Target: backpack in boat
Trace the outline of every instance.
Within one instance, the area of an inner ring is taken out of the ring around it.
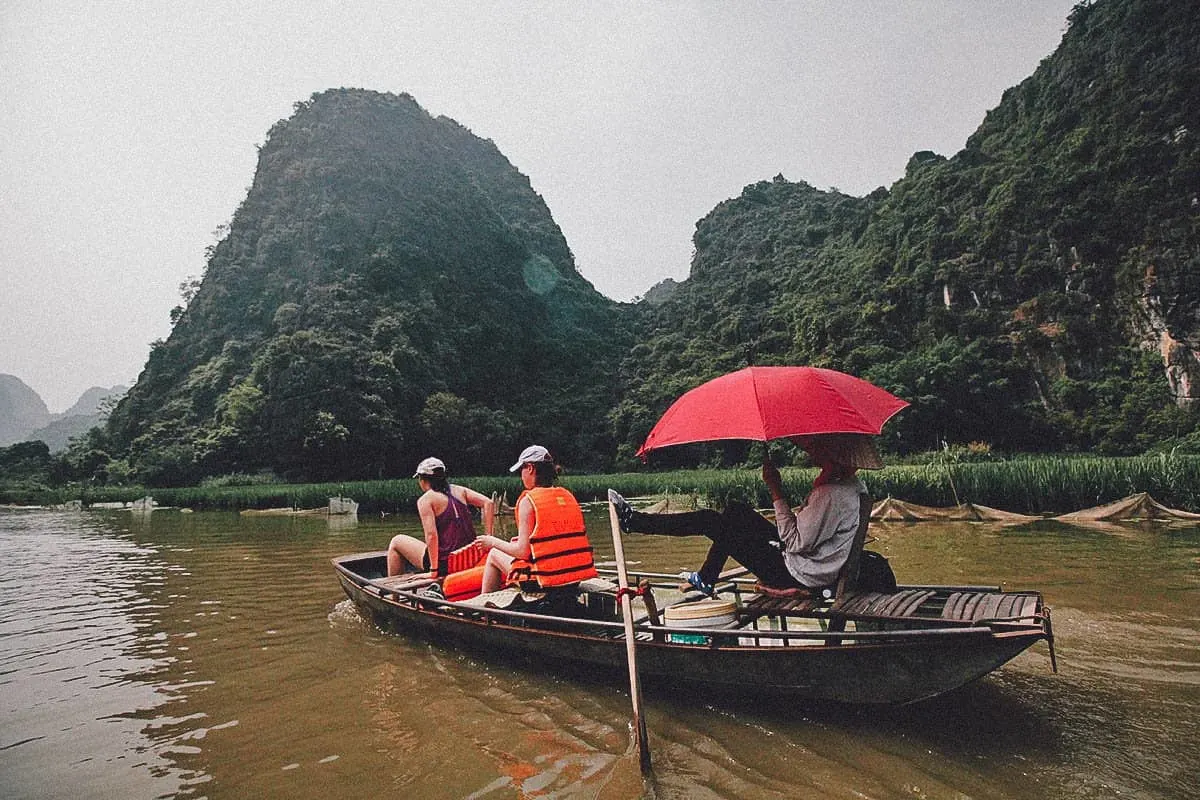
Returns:
[[[887,559],[879,553],[868,550],[862,550],[860,557],[857,586],[860,591],[893,592],[897,589],[897,582],[893,571]]]

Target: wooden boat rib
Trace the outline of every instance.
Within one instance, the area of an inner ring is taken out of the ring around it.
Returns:
[[[903,586],[891,593],[849,593],[832,606],[815,605],[808,599],[782,600],[753,593],[748,579],[723,582],[720,596],[738,600],[737,620],[731,627],[670,627],[645,614],[636,622],[639,670],[646,685],[687,685],[724,692],[785,695],[812,700],[875,704],[907,704],[951,691],[992,671],[1042,639],[1054,646],[1049,611],[1038,592],[1007,592],[980,586]],[[333,564],[345,594],[378,626],[478,654],[515,659],[546,669],[622,675],[625,665],[624,633],[613,589],[554,593],[535,603],[502,608],[472,602],[458,603],[422,596],[420,589],[431,581],[387,579],[384,552],[335,557]],[[654,573],[631,573],[631,582],[646,578],[653,589],[673,589],[676,577]],[[695,602],[700,595],[685,595],[677,603]]]

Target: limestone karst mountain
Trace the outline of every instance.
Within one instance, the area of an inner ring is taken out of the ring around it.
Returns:
[[[433,118],[410,96],[340,88],[317,94],[272,128],[262,148],[253,185],[210,258],[202,282],[166,341],[156,345],[137,384],[113,416],[110,432],[118,448],[130,448],[134,462],[154,462],[151,479],[188,480],[199,474],[265,468],[298,478],[363,477],[400,474],[435,449],[459,471],[498,469],[494,456],[536,438],[576,463],[593,461],[613,448],[600,421],[609,405],[616,364],[626,345],[617,305],[603,297],[577,272],[567,243],[531,184],[493,145],[448,118]]]

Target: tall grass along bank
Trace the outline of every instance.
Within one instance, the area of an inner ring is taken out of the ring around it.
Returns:
[[[898,465],[860,473],[874,499],[893,497],[917,504],[941,507],[968,502],[1026,514],[1059,514],[1103,504],[1143,491],[1170,507],[1200,512],[1200,456],[1166,454],[1126,458],[1049,457],[977,463]],[[114,487],[62,490],[25,497],[7,492],[4,502],[45,504],[80,499],[85,503],[129,501],[150,493],[160,505],[182,506],[200,510],[237,510],[253,508],[319,508],[334,496],[350,496],[360,504],[360,514],[408,512],[421,492],[415,480],[405,479],[379,481],[170,488]],[[610,487],[629,497],[668,495],[690,497],[695,504],[722,506],[734,499],[762,507],[771,505],[757,469],[693,470],[562,476],[561,482],[583,501],[603,500]],[[522,489],[518,480],[508,475],[455,478],[483,494],[507,496],[512,503]],[[782,471],[788,496],[797,504],[808,492],[816,470],[805,468],[786,468]]]

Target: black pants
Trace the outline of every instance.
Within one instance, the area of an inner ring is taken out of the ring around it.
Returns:
[[[727,558],[732,557],[757,576],[762,583],[781,588],[801,586],[787,569],[782,554],[775,525],[745,503],[732,503],[722,512],[706,509],[693,512],[658,514],[633,512],[628,527],[634,532],[674,536],[703,535],[713,542],[698,573],[701,579],[710,584],[715,583],[724,567]]]

